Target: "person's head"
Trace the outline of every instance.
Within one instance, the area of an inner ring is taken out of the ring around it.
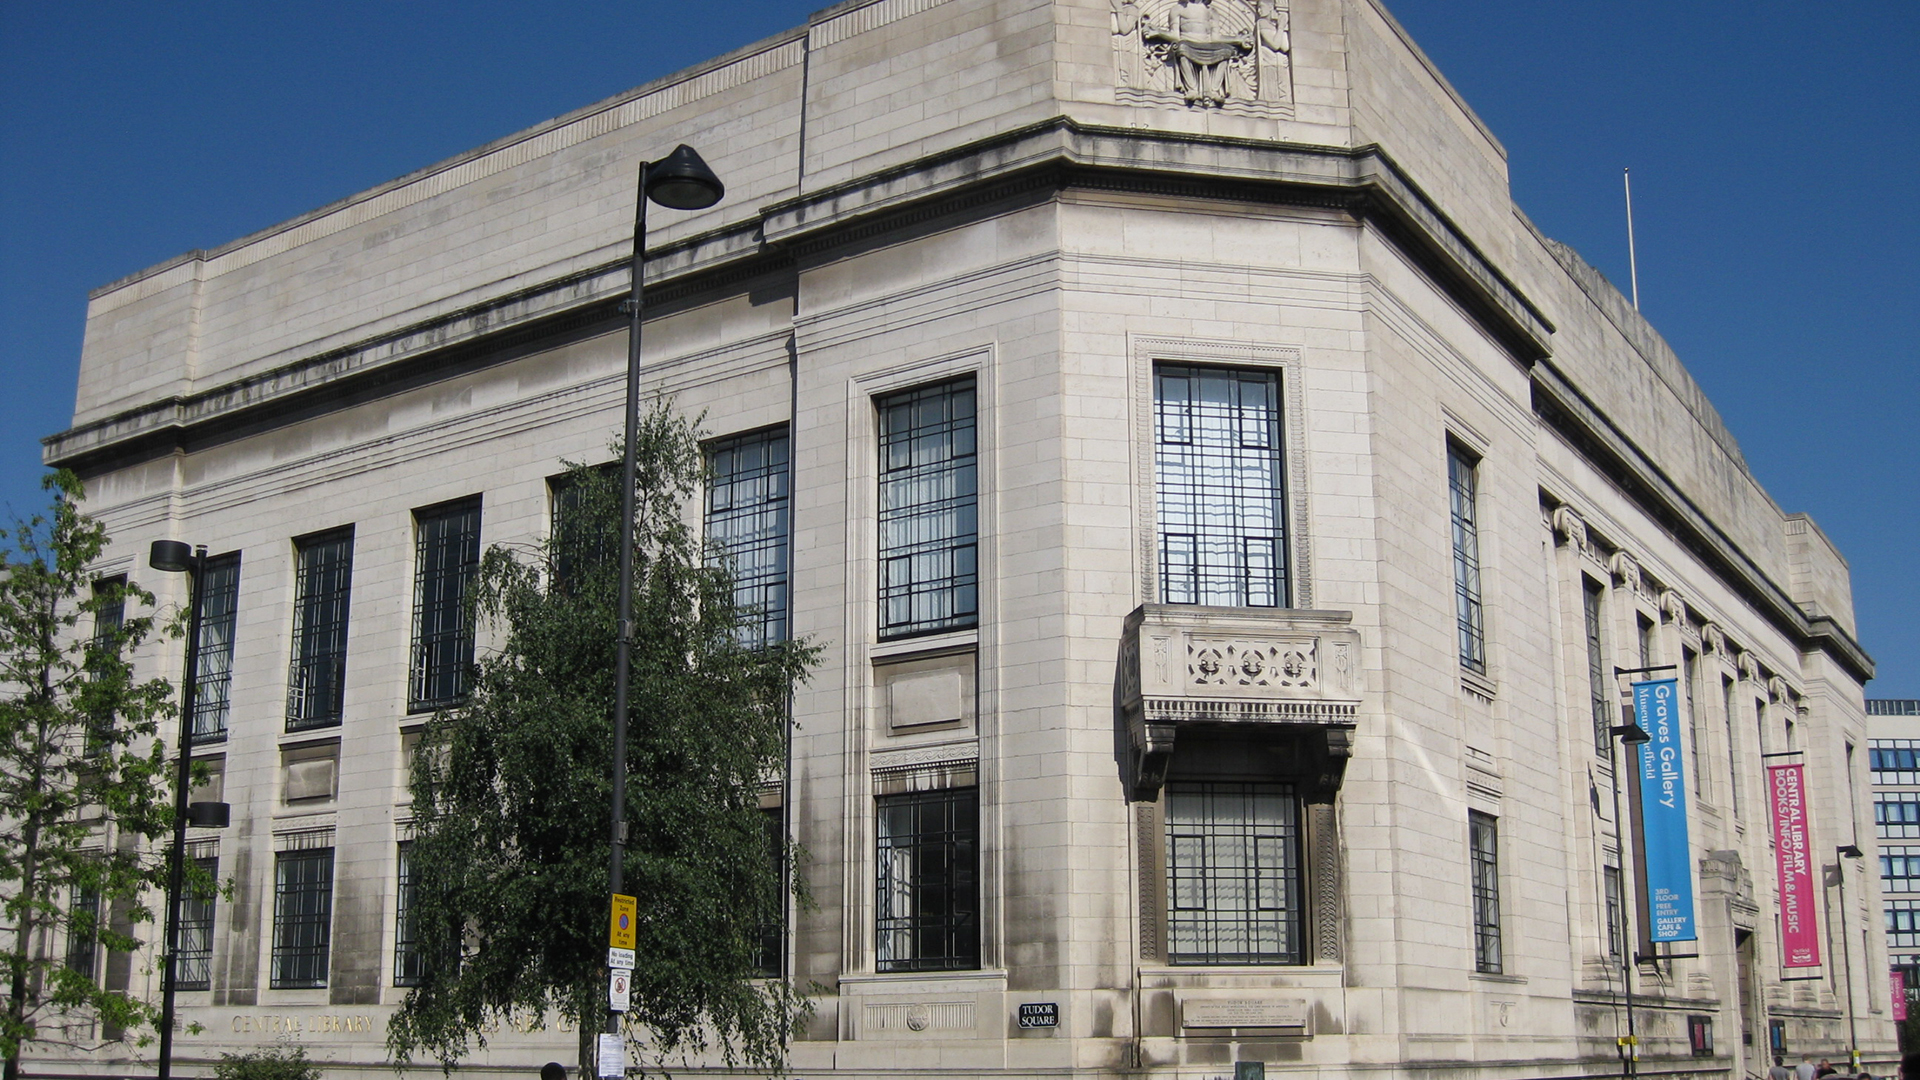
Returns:
[[[1778,1055],[1776,1054],[1773,1059],[1773,1064],[1778,1067],[1784,1067],[1784,1059],[1782,1055]]]
[[[566,1080],[566,1068],[558,1062],[548,1062],[541,1067],[540,1074],[541,1080]]]
[[[1901,1080],[1920,1080],[1920,1053],[1907,1054],[1902,1058],[1900,1066],[1900,1074]]]

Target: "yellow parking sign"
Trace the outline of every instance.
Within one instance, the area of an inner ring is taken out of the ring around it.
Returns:
[[[635,949],[637,900],[633,895],[613,894],[611,898],[609,945],[614,949]]]

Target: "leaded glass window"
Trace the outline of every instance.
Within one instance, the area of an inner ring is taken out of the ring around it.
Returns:
[[[424,973],[423,955],[419,947],[417,930],[412,913],[415,883],[413,877],[409,842],[398,845],[397,864],[395,936],[393,985],[398,986],[413,986],[419,984]]]
[[[1175,781],[1166,785],[1167,959],[1176,964],[1304,964],[1299,802],[1291,784]]]
[[[762,807],[760,813],[768,856],[780,879],[780,887],[773,897],[778,909],[768,913],[760,920],[755,951],[754,966],[762,976],[778,977],[783,970],[784,962],[786,927],[785,906],[786,884],[785,878],[786,848],[782,808],[778,806]]]
[[[472,498],[415,512],[416,566],[409,712],[428,711],[458,702],[465,695],[474,658],[475,640],[466,593],[480,562],[481,502]]]
[[[1279,379],[1276,372],[1163,364],[1155,369],[1155,473],[1162,600],[1167,603],[1280,608],[1288,603]]]
[[[1609,955],[1618,958],[1623,955],[1625,948],[1625,905],[1623,876],[1619,867],[1607,866],[1603,868],[1605,896],[1607,944]]]
[[[1480,564],[1478,550],[1477,461],[1457,446],[1449,445],[1448,453],[1451,535],[1454,568],[1458,654],[1462,667],[1476,673],[1486,673],[1486,662]]]
[[[972,378],[897,393],[878,399],[880,468],[878,528],[880,635],[889,638],[975,626],[978,616],[976,394]]]
[[[978,908],[978,789],[967,787],[877,797],[876,803],[877,877],[876,927],[877,931],[876,970],[883,972],[975,969],[980,963]]]
[[[1589,579],[1583,579],[1583,624],[1585,641],[1591,717],[1596,748],[1603,754],[1610,754],[1612,721],[1603,649],[1602,598],[1601,587]]]
[[[71,888],[64,963],[68,969],[88,979],[96,978],[98,921],[100,910],[100,896],[94,889],[76,885]]]
[[[289,680],[287,730],[294,731],[339,725],[343,710],[353,532],[348,528],[301,540],[297,544],[296,587],[291,668]]]
[[[210,988],[213,950],[216,894],[210,883],[203,891],[189,886],[181,897],[179,908],[176,989],[181,990],[205,990]],[[211,881],[217,878],[217,860],[213,858],[195,859],[195,864]]]
[[[206,559],[202,565],[201,620],[195,658],[196,688],[192,727],[194,744],[222,742],[227,738],[240,562],[240,554],[236,552]]]
[[[95,610],[93,631],[86,661],[90,670],[97,677],[118,657],[125,612],[126,576],[117,576],[96,581],[93,589],[98,605]],[[98,710],[89,716],[84,748],[84,756],[94,757],[104,753],[112,741],[115,717],[110,710]]]
[[[273,989],[323,987],[327,984],[330,941],[334,850],[330,847],[280,853],[277,858],[270,984]]]
[[[1497,974],[1502,972],[1501,919],[1497,820],[1490,815],[1470,811],[1470,865],[1472,891],[1475,968],[1480,973]]]
[[[789,517],[788,435],[783,428],[720,440],[708,446],[709,474],[705,522],[706,534],[715,556],[728,564],[733,575],[735,603],[741,614],[739,633],[743,642],[754,646],[787,639],[788,537]]]
[[[1691,650],[1683,647],[1681,664],[1687,713],[1687,735],[1691,765],[1697,788],[1696,796],[1702,803],[1711,802],[1709,782],[1701,768],[1700,757],[1701,734],[1697,716],[1696,696],[1698,675],[1698,655]]]

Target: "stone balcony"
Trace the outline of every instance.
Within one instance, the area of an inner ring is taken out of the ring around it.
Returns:
[[[1131,757],[1130,787],[1136,800],[1156,801],[1181,732],[1199,729],[1236,729],[1260,742],[1299,746],[1300,779],[1325,794],[1339,787],[1361,698],[1360,641],[1349,612],[1299,609],[1260,609],[1148,604],[1130,613],[1124,624],[1119,677],[1119,704]]]

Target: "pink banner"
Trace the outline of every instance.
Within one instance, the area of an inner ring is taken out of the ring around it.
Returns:
[[[1768,766],[1768,774],[1778,875],[1782,961],[1786,968],[1818,967],[1821,963],[1814,869],[1807,823],[1803,766],[1796,764]]]
[[[1896,1021],[1904,1021],[1908,1018],[1907,999],[1904,972],[1896,970],[1890,972],[1891,984],[1891,991],[1892,1019]]]

